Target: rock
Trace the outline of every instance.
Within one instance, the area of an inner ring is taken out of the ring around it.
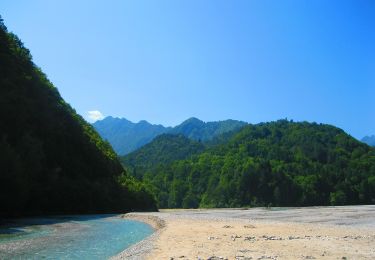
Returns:
[[[245,256],[241,255],[239,256],[235,256],[235,259],[238,260],[250,260],[253,258],[250,256]]]
[[[244,228],[255,228],[255,226],[253,225],[245,225]]]
[[[266,256],[264,255],[260,257],[259,256],[258,260],[267,259],[271,259],[276,260],[277,258],[277,256]]]
[[[280,237],[274,236],[269,236],[263,235],[262,238],[264,238],[266,240],[284,240]]]
[[[233,228],[233,226],[226,225],[224,226],[222,227],[224,228]]]
[[[237,238],[241,238],[242,237],[237,235],[233,235],[232,234],[231,238],[234,242]]]
[[[237,250],[241,253],[245,253],[254,252],[253,250],[245,249],[240,249],[242,250]]]
[[[209,260],[227,260],[229,259],[224,257],[218,256],[212,256],[206,259]]]
[[[256,236],[247,236],[243,239],[246,241],[252,241],[256,240],[255,237]]]
[[[297,236],[289,236],[288,239],[291,240],[297,239],[301,239],[301,237]]]

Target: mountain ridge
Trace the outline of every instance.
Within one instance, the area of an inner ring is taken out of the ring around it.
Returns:
[[[375,147],[375,135],[368,135],[370,136],[366,136],[361,139],[361,141],[371,146]]]
[[[178,125],[174,127],[166,127],[160,124],[151,124],[145,120],[141,120],[137,123],[134,123],[124,118],[116,118],[110,116],[98,121],[92,124],[99,134],[110,143],[119,156],[128,154],[149,143],[156,137],[161,134],[182,134],[191,139],[197,141],[208,141],[213,139],[220,134],[238,129],[247,124],[246,122],[231,119],[220,121],[206,122],[194,117],[189,118]]]

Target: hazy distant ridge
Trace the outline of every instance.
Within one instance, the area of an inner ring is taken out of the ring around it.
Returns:
[[[365,136],[365,137],[361,139],[361,141],[371,146],[375,146],[375,135],[370,135],[372,136]]]
[[[93,124],[94,127],[102,137],[108,141],[116,152],[121,155],[126,154],[150,142],[154,138],[159,135],[167,132],[171,128],[160,125],[155,125],[143,120],[137,123],[134,123],[124,118],[115,118],[110,116],[98,121]]]
[[[229,120],[210,122],[204,122],[196,118],[190,118],[175,127],[167,127],[160,125],[151,124],[144,120],[137,123],[134,123],[124,118],[116,118],[109,116],[102,120],[95,122],[93,125],[100,135],[110,143],[115,151],[120,155],[124,155],[136,150],[146,144],[150,142],[157,136],[164,133],[177,134],[181,134],[188,138],[197,141],[208,141],[222,134],[238,129],[247,124],[246,122],[234,120]]]

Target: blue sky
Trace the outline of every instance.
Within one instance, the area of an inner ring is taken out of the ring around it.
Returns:
[[[87,118],[89,111],[99,111],[105,116],[109,115],[128,118],[133,121],[145,120],[166,125],[175,125],[192,116],[208,121],[232,118],[254,123],[285,118],[334,124],[358,138],[368,134],[375,134],[375,1],[370,0],[336,1],[317,0],[313,1],[251,1],[98,1],[0,0],[0,12],[9,30],[15,32],[31,51],[36,64],[41,67],[63,96],[78,112]]]

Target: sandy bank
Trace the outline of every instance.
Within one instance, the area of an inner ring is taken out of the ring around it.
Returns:
[[[270,210],[262,209],[237,210],[233,209],[205,210],[168,210],[157,213],[145,213],[133,214],[128,217],[155,225],[160,228],[151,238],[146,240],[144,245],[140,244],[133,255],[121,255],[120,258],[133,259],[284,259],[375,259],[375,206],[354,206],[350,207],[327,207],[283,209]],[[145,245],[146,250],[142,250]]]

